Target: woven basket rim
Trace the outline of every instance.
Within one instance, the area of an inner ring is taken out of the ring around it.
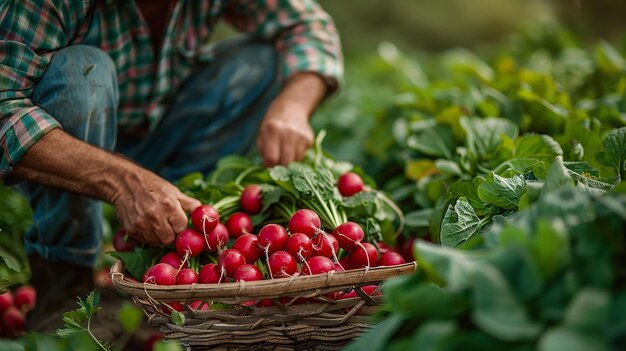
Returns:
[[[217,284],[201,284],[161,286],[136,282],[126,278],[124,274],[124,267],[122,261],[118,259],[112,267],[109,274],[116,288],[133,296],[168,301],[196,299],[221,299],[269,298],[290,295],[300,295],[304,293],[325,290],[337,290],[345,287],[366,285],[380,282],[390,278],[412,273],[417,269],[417,261],[394,266],[386,266],[356,269],[341,272],[333,271],[324,274],[310,275],[299,275],[287,278],[280,278],[269,280],[263,280],[251,282],[228,282]]]

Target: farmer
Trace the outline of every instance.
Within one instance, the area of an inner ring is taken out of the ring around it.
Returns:
[[[209,172],[221,155],[243,153],[255,144],[265,165],[283,164],[300,159],[314,140],[309,118],[323,98],[336,90],[342,67],[339,38],[330,17],[312,0],[95,0],[87,1],[23,0],[4,2],[0,10],[0,174],[5,184],[15,184],[29,199],[34,212],[34,224],[25,234],[25,248],[32,266],[32,282],[40,295],[30,325],[30,330],[49,330],[61,323],[60,312],[76,308],[75,299],[92,291],[91,268],[100,251],[103,226],[101,200],[115,205],[118,220],[132,237],[152,245],[171,244],[177,234],[187,226],[186,214],[201,203],[181,193],[171,182],[192,171]],[[214,26],[221,19],[248,35],[208,46]]]

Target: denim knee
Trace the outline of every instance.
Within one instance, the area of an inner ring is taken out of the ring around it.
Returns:
[[[110,56],[97,47],[82,45],[74,45],[59,50],[54,54],[44,74],[34,90],[33,95],[33,102],[44,109],[59,121],[65,131],[74,136],[93,145],[109,149],[114,148],[117,117],[117,108],[119,100],[118,84],[115,65]]]

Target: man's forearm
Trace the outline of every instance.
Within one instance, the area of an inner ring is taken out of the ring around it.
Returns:
[[[47,134],[31,147],[14,169],[13,174],[16,178],[44,185],[60,188],[113,203],[123,183],[119,180],[134,174],[136,170],[140,168],[128,160],[78,140],[59,129],[55,129]]]
[[[289,103],[299,105],[303,110],[307,117],[311,116],[326,94],[327,87],[322,78],[314,73],[304,72],[302,73],[298,73],[287,80],[284,87],[274,101],[273,104]]]

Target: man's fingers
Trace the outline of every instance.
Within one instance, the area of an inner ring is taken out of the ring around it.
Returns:
[[[297,141],[294,141],[292,137],[288,136],[283,136],[281,141],[280,160],[280,164],[285,165],[285,166],[291,162],[295,160]]]
[[[279,141],[276,137],[271,139],[265,139],[265,143],[263,146],[262,156],[264,164],[267,167],[275,166],[280,160],[280,146]]]
[[[183,208],[179,208],[179,209],[172,213],[168,218],[170,228],[171,228],[176,235],[183,231],[183,230],[187,228],[188,221],[185,212],[181,209]]]
[[[200,201],[194,198],[188,196],[181,192],[180,191],[177,197],[177,198],[183,210],[189,213],[193,212],[197,207],[201,205]]]

